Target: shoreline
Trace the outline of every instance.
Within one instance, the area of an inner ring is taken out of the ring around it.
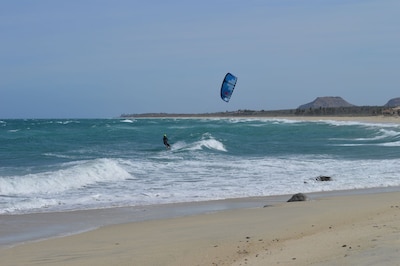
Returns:
[[[337,121],[359,122],[374,123],[396,123],[396,124],[400,123],[400,117],[394,116],[353,116],[355,117],[349,116],[335,116],[329,117],[331,116],[323,116],[319,117],[315,116],[311,117],[312,116],[300,116],[295,118],[291,117],[285,117],[281,119],[308,121],[330,121],[328,120]]]
[[[0,249],[12,247],[27,243],[63,237],[83,233],[107,226],[120,224],[142,222],[175,218],[239,209],[254,208],[258,208],[287,202],[293,194],[280,195],[234,198],[189,202],[183,202],[160,204],[133,206],[111,207],[94,209],[48,212],[41,212],[22,214],[0,214],[1,225],[0,230]],[[400,191],[400,187],[395,186],[391,187],[383,187],[356,189],[326,191],[303,193],[307,196],[308,200],[354,195],[359,195],[392,192]]]
[[[167,115],[163,116],[161,115],[159,116],[142,116],[120,117],[117,119],[249,119],[282,120],[305,121],[343,121],[354,122],[377,123],[389,123],[400,124],[400,116],[385,116],[381,115],[377,116],[274,116],[252,115],[235,115],[227,116],[211,115],[207,116],[195,115]]]
[[[384,249],[382,254],[375,254],[373,258],[396,257],[399,250],[400,228],[399,187],[307,193],[308,201],[287,203],[290,195],[267,197],[223,200],[219,201],[175,204],[164,206],[152,206],[140,212],[145,215],[141,220],[119,221],[112,219],[106,224],[69,235],[54,235],[45,239],[27,242],[12,246],[1,246],[0,254],[5,265],[24,265],[32,263],[54,265],[209,265],[265,265],[272,261],[280,262],[286,265],[306,265],[310,262],[318,262],[318,265],[336,265],[332,259],[340,257],[345,262],[352,259],[360,260],[372,249]],[[126,215],[126,219],[133,214],[132,208],[79,211],[76,217],[82,223]],[[37,222],[46,223],[60,221],[68,222],[72,213],[35,214],[42,217]],[[333,249],[318,251],[318,256],[304,256],[311,250],[322,249],[321,243],[335,246]],[[31,224],[32,220],[26,219],[36,215],[14,216]],[[377,236],[370,236],[371,231],[377,231]],[[377,229],[386,229],[385,233]],[[360,238],[357,243],[353,238]],[[348,236],[349,231],[354,233]]]

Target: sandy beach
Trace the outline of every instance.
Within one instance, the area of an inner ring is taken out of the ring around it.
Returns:
[[[0,250],[3,265],[379,265],[400,265],[400,192],[382,192],[329,197],[313,198],[304,202],[283,202],[256,208],[244,208],[180,217],[106,226],[92,231],[74,235],[27,243]]]
[[[381,115],[373,116],[299,116],[265,116],[261,115],[257,116],[237,116],[233,116],[232,118],[236,118],[249,119],[253,118],[256,119],[285,119],[297,121],[350,121],[354,122],[373,123],[385,123],[400,124],[400,116],[385,116]],[[228,116],[224,118],[229,118]]]
[[[99,210],[43,214],[0,216],[0,238],[4,236],[9,227],[16,231],[25,229],[29,231],[36,226],[43,228],[58,221],[89,223],[82,228],[93,228],[84,232],[60,236],[50,234],[44,239],[26,242],[11,246],[0,246],[1,265],[400,265],[400,188],[372,189],[363,192],[357,191],[347,191],[343,193],[318,193],[307,195],[308,200],[303,202],[286,202],[291,195],[280,196],[275,198],[235,199],[202,203],[189,203],[180,205],[179,209],[174,206],[158,206],[153,212],[160,215],[152,216],[148,214],[144,220],[138,220],[134,218],[136,214],[150,212],[144,208],[138,211]],[[399,117],[298,117],[299,120],[317,120],[358,121],[376,123],[400,123]],[[102,219],[110,221],[105,224],[94,222]],[[18,219],[24,222],[20,224],[15,223]],[[124,219],[116,219],[123,214]],[[13,237],[12,233],[6,237]]]
[[[400,123],[400,117],[398,116],[385,116],[379,115],[381,116],[362,116],[358,117],[346,116],[339,116],[341,117],[335,116],[307,116],[285,117],[281,117],[284,119],[298,120],[309,121],[330,120],[335,121],[353,121],[357,122],[378,123],[391,123],[396,124]],[[275,117],[278,118],[282,118],[280,117]]]

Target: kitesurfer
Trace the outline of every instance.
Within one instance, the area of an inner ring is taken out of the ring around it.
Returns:
[[[168,143],[168,139],[166,134],[164,134],[163,138],[163,142],[166,147],[166,148],[170,148],[170,144]]]

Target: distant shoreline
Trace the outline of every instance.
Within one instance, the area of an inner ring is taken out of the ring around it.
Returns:
[[[254,117],[277,118],[283,117],[294,118],[318,118],[322,119],[344,117],[379,117],[400,118],[400,112],[399,108],[391,108],[380,106],[363,106],[361,107],[326,107],[303,109],[268,110],[270,111],[262,110],[258,111],[252,110],[242,110],[221,112],[205,113],[196,113],[192,114],[186,113],[152,113],[130,114],[122,114],[120,118],[180,118],[178,117],[187,118],[194,118],[215,117],[219,118],[226,117]]]
[[[225,112],[207,113],[195,114],[173,113],[147,113],[139,114],[121,115],[120,118],[132,119],[139,118],[236,118],[275,119],[303,120],[308,121],[328,120],[341,121],[353,121],[375,123],[400,123],[400,116],[396,114],[389,115],[385,114],[359,114],[355,113],[351,114],[348,113],[344,114],[326,115],[295,114],[290,110],[281,110],[279,111],[241,111]]]
[[[258,114],[239,114],[241,113],[232,114],[232,112],[227,113],[193,114],[166,114],[162,113],[142,114],[126,116],[121,116],[120,118],[132,119],[149,118],[179,118],[183,119],[198,118],[198,119],[205,118],[223,118],[256,119],[283,119],[301,121],[318,121],[322,120],[343,121],[348,121],[370,123],[389,123],[400,124],[400,116],[396,115],[391,116],[387,115],[366,115],[362,116],[358,115],[314,115],[315,116],[307,115],[269,115],[257,113]]]
[[[158,119],[220,119],[226,119],[230,118],[245,119],[278,119],[300,121],[346,121],[351,122],[378,123],[387,123],[400,124],[400,117],[382,116],[319,116],[212,116],[182,115],[178,116],[174,115],[168,116],[145,116],[125,117],[122,118],[129,119],[151,119],[149,118]]]

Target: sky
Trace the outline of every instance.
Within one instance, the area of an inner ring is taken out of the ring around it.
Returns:
[[[400,97],[400,0],[211,0],[195,1],[173,0],[71,0],[65,1],[43,0],[0,0],[0,118],[113,118],[125,114],[150,113],[203,113],[242,110],[270,110],[293,109],[322,96],[339,96],[354,105],[385,105],[390,99]],[[229,103],[222,101],[219,94],[222,81],[227,71],[238,77],[237,85]]]

